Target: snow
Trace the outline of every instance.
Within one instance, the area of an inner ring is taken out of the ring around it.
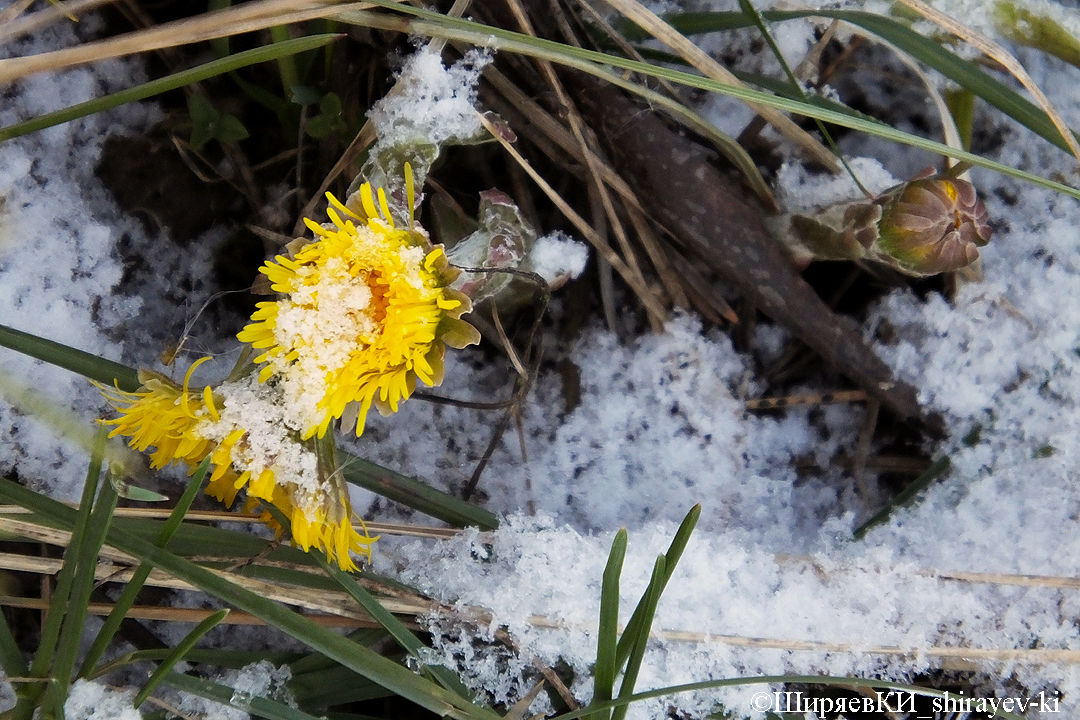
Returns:
[[[68,697],[64,705],[64,716],[70,720],[141,720],[142,716],[131,704],[135,694],[134,690],[126,691],[117,691],[101,684],[80,679],[71,686]]]
[[[620,604],[624,623],[679,521],[695,502],[704,505],[700,525],[661,601],[638,687],[647,688],[716,678],[785,673],[876,676],[901,681],[954,665],[963,648],[977,650],[975,684],[985,693],[1064,692],[1062,711],[1075,713],[1080,695],[1077,656],[1057,663],[1050,651],[1080,652],[1080,595],[1054,578],[1074,578],[1080,552],[1078,458],[1080,387],[1080,207],[1068,198],[976,169],[972,173],[998,229],[983,255],[984,282],[966,284],[953,301],[896,291],[873,308],[863,330],[898,374],[918,386],[921,400],[946,418],[950,437],[927,452],[951,458],[952,471],[861,541],[851,531],[872,512],[840,471],[803,479],[792,469],[798,457],[814,456],[820,464],[854,448],[864,413],[858,406],[837,405],[770,416],[747,415],[742,402],[757,391],[751,363],[720,331],[704,331],[693,316],[675,316],[663,335],[647,335],[625,344],[593,324],[563,348],[567,373],[542,375],[523,413],[525,459],[511,429],[478,486],[489,508],[507,514],[502,528],[487,535],[470,530],[449,541],[382,541],[376,565],[457,608],[429,619],[438,659],[459,667],[468,682],[499,700],[516,700],[534,681],[534,660],[573,669],[571,689],[581,701],[589,698],[601,572],[616,528],[631,530]],[[145,278],[130,294],[118,293],[124,265],[116,248],[126,234],[141,248],[152,245],[139,223],[120,213],[92,174],[106,132],[142,132],[158,115],[151,105],[136,105],[0,144],[0,315],[6,324],[115,359],[150,364],[155,340],[176,320],[177,308],[160,301],[163,277]],[[495,416],[411,401],[390,418],[372,420],[361,447],[366,457],[458,493],[486,445]],[[77,496],[86,458],[19,409],[0,404],[0,467],[65,499]],[[137,63],[111,63],[20,82],[0,113],[4,125],[139,81]],[[431,82],[428,110],[385,102],[372,117],[395,132],[470,134],[471,96],[457,93],[480,59],[450,85]],[[985,126],[1002,129],[1004,144],[991,155],[999,161],[1077,183],[1075,161],[983,108]],[[96,391],[74,376],[5,351],[5,372],[88,418],[102,407]],[[505,395],[511,375],[474,352],[450,353],[443,393],[487,401]],[[920,169],[907,151],[852,137],[843,143],[848,154],[877,156],[852,161],[861,180],[876,192]],[[1079,71],[1029,51],[1017,54],[1071,124],[1080,125]],[[696,717],[712,711],[718,701],[737,715],[752,714],[753,685],[638,704],[631,717],[661,717],[671,703]],[[820,205],[853,191],[847,178],[812,176],[790,164],[780,172],[781,197],[790,205]],[[87,683],[72,686],[67,717],[131,717],[130,696]],[[59,25],[7,50],[22,55],[77,41],[67,25]],[[781,33],[791,61],[805,50],[810,24]],[[785,334],[764,326],[756,332],[767,355],[779,353]],[[207,262],[163,250],[151,268]],[[396,511],[358,491],[356,503],[392,520]],[[507,628],[518,649],[509,651],[493,635]],[[555,244],[551,255],[571,255],[571,248]]]
[[[376,128],[378,139],[371,152],[375,155],[385,148],[402,147],[417,144],[440,146],[448,142],[465,141],[479,136],[483,130],[475,110],[476,86],[481,71],[491,60],[490,52],[479,50],[470,50],[462,60],[447,69],[438,54],[422,49],[410,56],[397,80],[399,89],[374,105],[369,115]]]

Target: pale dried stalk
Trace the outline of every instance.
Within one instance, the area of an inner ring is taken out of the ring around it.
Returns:
[[[23,17],[18,17],[34,0],[20,0],[20,2],[14,3],[0,14],[0,42],[37,31],[59,20],[84,14],[97,7],[114,2],[116,0],[75,0],[50,6],[45,9]]]
[[[263,0],[237,6],[221,11],[163,24],[110,39],[83,44],[70,48],[35,55],[0,60],[0,83],[9,82],[35,73],[58,70],[100,60],[209,40],[245,32],[261,30],[268,27],[316,19],[348,10],[363,10],[374,6],[367,3],[344,0]]]
[[[366,522],[362,525],[355,525],[359,530],[365,527],[370,531],[391,535],[445,539],[457,536],[460,531],[453,528],[440,528],[394,523]],[[227,511],[189,511],[185,516],[185,520],[213,522],[232,522],[258,524],[262,522],[261,515],[250,513],[238,513]],[[172,509],[140,508],[117,508],[114,512],[114,517],[128,517],[148,519],[165,519],[171,515]],[[12,505],[0,505],[0,516],[31,514],[28,509]],[[71,503],[64,503],[74,508],[78,505]]]
[[[504,148],[578,230],[616,270],[633,290],[649,311],[661,317],[665,315],[666,311],[649,288],[638,281],[635,275],[623,260],[596,232],[534,169],[483,115],[478,115],[481,122],[490,133],[502,144]]]
[[[294,585],[278,585],[217,569],[203,568],[232,583],[270,599],[316,611],[356,619],[370,619],[369,615],[357,605],[354,599],[345,592],[306,588]],[[0,568],[10,570],[49,575],[58,573],[64,560],[3,553],[0,557]],[[381,597],[380,601],[390,612],[414,616],[426,614],[433,609],[433,601],[417,596],[399,596],[395,597]],[[95,580],[102,582],[129,582],[136,569],[130,564],[99,563],[95,569]],[[198,588],[165,572],[155,569],[149,574],[146,585],[171,589],[194,590]]]
[[[735,87],[746,87],[736,77],[688,39],[636,0],[604,0],[609,4],[648,32],[654,37],[673,49],[685,60],[709,78],[721,83]],[[841,168],[836,158],[828,149],[788,118],[775,109],[752,102],[746,101],[753,110],[786,137],[794,142],[805,151],[816,161],[835,172],[839,172]]]
[[[639,265],[627,234],[616,212],[595,156],[591,151],[591,147],[584,135],[584,123],[549,61],[537,58],[537,63],[549,87],[553,89],[560,104],[566,111],[575,142],[575,154],[584,158],[604,211],[611,225],[628,267],[640,285],[647,287],[647,283]],[[506,0],[520,27],[528,35],[535,37],[535,32],[519,0]],[[656,314],[650,311],[649,320],[655,332],[662,332],[666,313]]]
[[[754,399],[748,400],[744,403],[744,407],[749,410],[777,409],[803,405],[818,405],[860,402],[868,400],[867,392],[860,390],[845,390],[819,394],[808,394]]]
[[[129,609],[125,616],[134,619],[197,623],[212,615],[217,610],[189,608],[172,608],[153,606],[136,606]],[[324,627],[362,628],[381,626],[371,619],[361,619],[331,615],[320,615],[304,614],[305,618]],[[7,596],[0,595],[0,606],[45,610],[48,609],[48,602],[42,599]],[[249,613],[233,609],[221,622],[227,625],[267,625],[265,621]],[[86,610],[90,615],[105,616],[112,612],[114,605],[106,603],[89,603]],[[415,623],[406,622],[407,626],[413,629],[419,629]]]
[[[715,643],[738,647],[836,653],[856,653],[868,655],[906,655],[938,658],[992,660],[1012,662],[1017,661],[1046,664],[1060,663],[1067,664],[1080,664],[1080,651],[1053,649],[971,648],[932,646],[919,648],[915,647],[883,646],[773,638],[763,638],[735,635],[727,635],[664,629],[651,632],[651,638],[672,642],[684,642],[702,644]],[[570,630],[594,633],[596,628],[587,624],[568,624],[547,616],[531,616],[527,622],[534,627],[549,629]]]
[[[899,0],[902,4],[919,13],[936,24],[964,40],[1004,66],[1035,98],[1039,105],[1048,115],[1076,158],[1080,161],[1080,146],[1069,127],[1038,86],[1015,57],[999,44],[971,29],[949,16],[919,0]]]

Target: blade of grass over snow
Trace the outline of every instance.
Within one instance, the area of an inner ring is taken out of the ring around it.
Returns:
[[[402,648],[418,661],[424,662],[424,652],[427,648],[416,635],[359,584],[351,575],[328,563],[322,557],[316,556],[318,563],[329,576],[335,579],[344,590],[350,595],[389,633]],[[471,701],[473,696],[456,675],[445,667],[438,665],[424,665],[424,672],[445,688]]]
[[[224,620],[230,611],[226,608],[214,613],[199,623],[190,631],[184,637],[160,664],[133,700],[132,704],[136,709],[145,701],[172,670],[175,665],[183,660],[187,654],[204,635]]]
[[[52,677],[59,685],[59,693],[62,706],[77,661],[91,594],[95,585],[95,573],[98,556],[104,543],[118,499],[118,495],[112,482],[103,482],[86,527],[86,533],[79,545],[74,578],[69,596],[62,630],[53,662]]]
[[[645,603],[642,607],[641,621],[634,634],[632,647],[618,698],[625,698],[632,695],[647,647],[653,619],[657,605],[665,583],[666,566],[664,554],[656,558],[653,572],[645,594]],[[624,720],[629,704],[614,708],[611,720]]]
[[[423,10],[382,0],[369,0],[371,4],[394,9],[419,19],[365,11],[342,12],[339,19],[362,26],[449,39],[548,60],[577,69],[633,92],[639,87],[606,68],[615,67],[742,99],[748,99],[786,111],[867,133],[883,139],[905,144],[978,166],[1080,199],[1080,190],[932,140],[898,130],[882,122],[867,120],[795,100],[781,98],[746,88],[726,85],[696,75],[528,36],[491,26],[450,18]]]
[[[63,565],[57,579],[47,621],[42,629],[38,648],[30,669],[31,677],[45,677],[51,664],[63,621],[65,608],[75,575],[77,558],[86,535],[94,498],[97,493],[102,467],[107,430],[103,425],[98,431],[78,511],[65,508],[73,515],[72,534]]]
[[[117,600],[114,608],[104,622],[84,660],[79,673],[82,678],[89,675],[103,656],[108,646],[130,608],[134,603],[152,569],[151,565],[143,563],[139,566]],[[175,534],[201,486],[209,467],[211,458],[207,457],[201,463],[155,541],[156,545],[163,548],[167,547],[169,541]]]
[[[362,458],[350,454],[338,448],[338,453],[341,457],[340,465],[346,481],[371,491],[455,526],[460,527],[473,526],[486,530],[496,529],[499,524],[497,516],[489,511],[433,488],[417,480],[379,466]]]
[[[0,324],[0,345],[51,364],[71,371],[93,380],[112,386],[115,382],[121,391],[135,392],[140,386],[137,372],[126,366],[71,347],[5,326]]]
[[[594,687],[593,698],[590,706],[611,700],[614,687],[614,681],[617,670],[615,662],[617,643],[619,604],[619,581],[628,541],[627,533],[624,527],[617,532],[613,541],[603,576],[600,601],[599,624],[597,638],[597,657],[594,669]],[[602,710],[589,714],[590,720],[604,720],[611,717],[611,713]]]
[[[949,469],[951,462],[948,456],[944,456],[936,461],[894,498],[881,510],[857,528],[853,533],[854,539],[861,539],[872,527],[886,522],[895,510],[911,503],[916,496]]]
[[[812,11],[764,11],[762,16],[768,21],[780,21],[810,17],[823,17],[845,21],[864,29],[932,68],[989,103],[1054,145],[1067,152],[1069,147],[1049,116],[1035,104],[979,68],[976,64],[959,57],[931,39],[911,29],[899,21],[869,12],[820,9]],[[742,28],[752,25],[750,18],[739,12],[674,13],[664,17],[672,26],[688,35]],[[638,29],[627,23],[623,29],[629,34],[644,36]],[[1074,136],[1080,137],[1074,130]]]
[[[277,701],[260,697],[243,697],[234,688],[217,683],[173,672],[168,672],[163,675],[163,682],[179,690],[202,697],[269,720],[319,720],[317,717]]]
[[[460,527],[474,526],[487,530],[498,528],[498,517],[489,511],[431,487],[419,481],[339,450],[342,460],[344,476],[347,481],[452,525]],[[62,344],[0,325],[0,345],[109,385],[115,384],[121,391],[136,392],[141,386],[136,370]]]
[[[770,50],[781,66],[788,79],[792,89],[801,101],[809,103],[810,99],[799,80],[791,68],[776,42],[768,26],[767,22],[750,0],[739,0],[739,4],[745,14],[749,16],[769,46]],[[819,132],[825,140],[829,148],[835,155],[855,184],[868,198],[873,196],[863,185],[844,157],[825,125],[820,119],[814,119]]]
[[[250,613],[334,660],[391,691],[439,715],[465,720],[493,720],[499,716],[492,711],[469,702],[366,647],[357,644],[276,603],[238,586],[204,568],[157,547],[152,543],[114,527],[109,530],[107,541],[110,546],[153,565],[239,609]],[[76,512],[70,508],[37,494],[10,481],[0,478],[0,496],[69,528],[76,522]]]
[[[343,36],[339,34],[324,34],[277,42],[220,59],[118,92],[0,129],[0,142],[128,103],[137,101],[251,65],[272,60],[276,60],[323,46]]]
[[[662,593],[673,574],[695,528],[701,513],[701,505],[697,504],[690,510],[681,523],[665,555],[665,566],[659,591]],[[618,642],[615,663],[616,673],[620,670],[630,655],[635,637],[639,634],[644,619],[645,609],[651,589],[651,585],[643,594]]]
[[[642,700],[665,697],[681,693],[747,685],[773,684],[777,685],[794,684],[872,690],[892,690],[902,693],[940,699],[951,698],[956,701],[972,697],[924,687],[870,679],[824,676],[779,675],[732,678],[669,686],[639,693],[599,704],[600,709],[613,708]],[[595,709],[591,706],[554,716],[553,720],[577,720],[590,714]],[[998,709],[995,717],[1005,720],[1025,720],[1022,716]]]

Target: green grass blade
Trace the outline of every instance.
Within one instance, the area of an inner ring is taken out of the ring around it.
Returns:
[[[643,700],[669,696],[681,693],[745,685],[774,684],[788,684],[786,683],[873,690],[877,689],[892,690],[907,694],[933,698],[943,698],[950,697],[955,701],[967,696],[960,696],[955,693],[900,683],[861,678],[821,676],[778,675],[780,676],[757,676],[722,679],[659,688],[603,703],[600,707],[607,709]],[[556,716],[553,720],[575,720],[590,714],[594,708],[591,706]],[[1025,720],[1017,714],[998,710],[996,717],[1006,720]]]
[[[319,653],[311,653],[289,664],[295,678],[303,675],[329,669],[338,666],[334,661]],[[352,641],[362,645],[369,646],[386,636],[386,631],[380,628],[360,628],[349,633],[346,637]]]
[[[664,555],[665,563],[660,592],[662,593],[670,579],[686,547],[700,517],[701,511],[701,504],[696,504],[685,517],[672,540],[667,551]],[[616,671],[620,670],[631,653],[633,638],[640,632],[639,628],[644,620],[645,607],[650,591],[651,585],[643,594],[618,642],[616,657]]]
[[[951,462],[948,456],[944,456],[936,461],[894,498],[881,510],[854,531],[853,538],[862,539],[868,531],[875,526],[884,523],[895,510],[908,504],[920,493],[949,469]]]
[[[0,667],[8,677],[26,677],[29,672],[25,659],[13,635],[5,617],[0,612]]]
[[[767,22],[750,0],[738,0],[743,13],[749,16],[763,37],[788,78],[791,87],[798,99],[809,104],[810,99],[792,70],[769,29]],[[815,124],[831,150],[836,156],[856,185],[867,197],[873,196],[863,185],[844,157],[822,120],[815,119]]]
[[[627,546],[627,533],[624,527],[617,532],[613,541],[603,576],[601,592],[597,649],[597,658],[594,670],[594,691],[590,706],[612,700],[614,681],[617,670],[615,661],[618,635],[619,595],[620,577]],[[590,714],[591,720],[603,720],[610,717],[611,713],[603,710]]]
[[[94,587],[97,559],[105,540],[118,499],[118,495],[112,482],[106,481],[102,485],[87,524],[85,536],[79,546],[74,578],[68,600],[64,622],[54,659],[52,677],[60,683],[59,693],[62,701],[66,699],[67,691],[76,664],[90,597]]]
[[[491,512],[426,485],[420,481],[381,467],[374,463],[339,451],[343,459],[345,480],[457,527],[474,526],[487,530],[498,528],[498,518]],[[129,392],[137,391],[141,385],[136,370],[56,342],[0,325],[0,345],[63,368],[110,386],[114,384],[121,390]]]
[[[107,428],[101,426],[98,431],[78,511],[67,509],[74,514],[71,526],[72,534],[62,567],[57,579],[47,621],[42,630],[38,648],[30,669],[31,677],[44,677],[52,663],[54,650],[60,634],[64,613],[75,575],[77,560],[89,520],[101,473]]]
[[[498,527],[498,518],[491,512],[430,487],[419,481],[379,466],[366,460],[339,450],[341,457],[340,463],[346,481],[364,488],[457,527],[475,526],[485,530],[492,530]]]
[[[208,699],[269,720],[318,720],[318,717],[309,714],[280,702],[264,698],[255,697],[240,699],[235,689],[221,684],[173,672],[163,674],[164,683],[182,691]]]
[[[978,166],[1080,199],[1080,190],[932,140],[898,130],[884,123],[862,119],[802,102],[774,96],[747,88],[730,86],[706,78],[675,70],[516,33],[499,28],[445,16],[385,0],[369,0],[372,4],[393,9],[419,19],[412,19],[366,11],[343,12],[339,18],[348,22],[369,27],[450,39],[543,59],[577,69],[635,93],[641,88],[607,69],[614,67],[753,102],[867,133],[880,138],[928,150],[934,153]],[[831,17],[834,13],[815,11],[815,15]]]
[[[287,664],[297,659],[298,653],[282,652],[247,651],[216,649],[196,649],[189,650],[184,659],[188,662],[204,664],[233,669],[239,669],[251,664],[266,660],[276,665]],[[174,651],[170,648],[134,651],[98,667],[85,679],[94,679],[128,666],[149,661],[159,662],[164,660]]]
[[[328,563],[322,557],[316,556],[319,563],[327,574],[339,583],[340,587],[348,593],[389,633],[402,648],[417,660],[423,662],[426,647],[409,628],[391,613],[358,583],[351,575]],[[472,694],[452,671],[440,665],[434,666],[425,665],[424,672],[430,674],[434,680],[447,689],[470,701],[474,698]]]
[[[353,642],[274,602],[233,584],[209,571],[179,557],[115,526],[108,533],[109,545],[151,564],[239,609],[250,613],[387,689],[437,714],[463,720],[494,720],[498,717],[493,711],[473,704],[369,649]],[[76,519],[74,510],[0,477],[0,497],[67,526],[73,525]]]
[[[91,673],[103,655],[130,608],[134,605],[136,599],[151,571],[152,567],[144,563],[139,566],[117,600],[113,609],[107,617],[85,658],[79,672],[80,677],[84,677]],[[202,484],[209,466],[209,456],[203,460],[156,539],[155,545],[165,548],[179,526]]]
[[[36,118],[0,129],[0,142],[131,102],[141,100],[250,65],[272,60],[280,60],[295,54],[323,46],[343,36],[339,34],[323,34],[279,42],[232,55],[175,74]]]
[[[313,711],[331,706],[388,697],[392,694],[384,688],[340,665],[335,664],[332,668],[318,672],[293,677],[289,687],[299,705]]]
[[[619,694],[619,698],[625,698],[632,695],[647,647],[653,619],[657,605],[665,584],[665,557],[661,554],[656,560],[650,582],[645,594],[646,602],[643,607],[642,620],[634,635],[633,644]],[[617,706],[612,713],[612,720],[624,720],[629,704]]]
[[[958,57],[933,40],[888,17],[868,12],[855,11],[816,10],[812,11],[765,11],[762,16],[771,21],[778,21],[815,16],[842,20],[858,26],[888,42],[972,92],[1056,146],[1067,152],[1068,147],[1057,128],[1043,110],[1007,86],[981,70],[976,64]],[[713,13],[684,13],[665,16],[665,20],[685,34],[696,34],[749,26],[752,21],[741,13],[717,12]]]
[[[127,366],[113,362],[59,343],[32,335],[0,324],[0,345],[84,376],[110,386],[115,383],[121,390],[135,392],[140,386],[137,372]]]
[[[160,664],[133,700],[133,707],[137,708],[145,701],[172,670],[177,663],[184,659],[186,655],[202,637],[214,627],[221,623],[229,613],[229,609],[221,609],[198,623],[176,646]]]

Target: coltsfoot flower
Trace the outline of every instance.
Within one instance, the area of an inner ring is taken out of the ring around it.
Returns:
[[[231,507],[241,489],[246,486],[249,504],[273,505],[289,519],[294,543],[306,551],[315,547],[345,570],[357,570],[350,553],[370,556],[373,537],[357,532],[352,523],[354,515],[340,472],[321,472],[312,443],[301,441],[298,430],[291,428],[282,414],[282,401],[274,383],[260,384],[253,376],[196,391],[190,389],[191,374],[207,357],[191,365],[181,386],[161,374],[143,371],[139,375],[144,385],[134,394],[102,386],[102,393],[120,416],[105,423],[114,427],[109,437],[121,435],[131,438],[129,444],[141,452],[153,448],[152,467],[161,468],[173,461],[186,464],[192,470],[209,455],[213,469],[206,492]]]
[[[194,467],[213,450],[213,443],[194,431],[203,416],[208,414],[207,405],[213,406],[209,386],[201,394],[189,391],[190,379],[196,368],[210,358],[204,358],[192,364],[186,374],[182,385],[178,385],[164,375],[150,371],[139,370],[139,379],[142,385],[137,392],[127,392],[105,386],[98,386],[106,400],[120,414],[118,418],[103,422],[115,427],[109,434],[110,438],[121,435],[131,438],[129,445],[142,453],[151,447],[155,448],[151,456],[151,467],[159,469],[174,461],[182,461]]]
[[[970,182],[956,178],[927,171],[920,176],[887,191],[873,200],[837,203],[812,216],[796,214],[791,216],[786,240],[797,260],[830,259],[868,259],[887,264],[906,274],[921,277],[957,270],[974,262],[979,258],[978,248],[986,246],[992,234],[985,207]]]
[[[412,395],[417,379],[432,387],[442,383],[445,346],[459,348],[479,341],[477,330],[459,318],[472,308],[469,297],[449,287],[459,272],[450,268],[442,246],[432,246],[423,231],[409,219],[409,229],[397,228],[381,188],[376,194],[367,183],[344,204],[328,193],[330,223],[322,225],[305,220],[317,239],[296,251],[293,257],[281,255],[262,267],[273,289],[287,296],[279,301],[260,303],[249,324],[237,337],[263,352],[255,361],[263,365],[259,380],[279,379],[288,413],[297,419],[302,438],[322,437],[333,420],[344,417],[343,425],[363,432],[366,414],[373,404],[386,415]]]

